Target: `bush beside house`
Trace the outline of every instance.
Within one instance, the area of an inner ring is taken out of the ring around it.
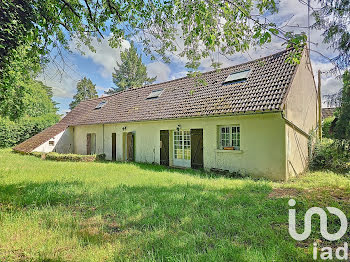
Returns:
[[[322,133],[323,137],[328,138],[334,138],[334,129],[335,121],[334,123],[335,117],[328,117],[323,120],[322,127]]]
[[[42,159],[57,161],[79,162],[86,162],[103,161],[105,160],[105,156],[104,154],[94,155],[88,155],[68,154],[62,154],[54,152],[46,153],[37,152],[33,152],[29,154],[38,157]]]
[[[37,117],[25,117],[16,121],[12,121],[7,118],[0,117],[0,147],[11,147],[22,142],[26,140],[47,128],[58,122],[59,117],[56,113],[47,114]]]
[[[342,140],[335,140],[324,138],[321,142],[317,142],[315,146],[310,164],[310,169],[315,170],[325,169],[330,170],[335,172],[346,173],[350,173],[350,141]]]

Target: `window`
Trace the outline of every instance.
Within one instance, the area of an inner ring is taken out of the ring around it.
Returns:
[[[96,109],[100,109],[108,102],[105,100],[103,101],[102,101],[94,108]]]
[[[147,99],[156,98],[157,98],[162,94],[163,90],[164,89],[158,89],[160,90],[155,90],[150,93],[147,98]]]
[[[247,80],[247,79],[249,75],[251,70],[249,69],[247,70],[241,71],[233,73],[228,76],[224,82],[224,83],[228,83],[241,82]]]
[[[54,141],[49,141],[49,146],[54,146]]]
[[[233,125],[235,126],[230,126],[220,127],[220,149],[223,149],[228,148],[226,149],[240,150],[240,126],[238,125]]]
[[[177,159],[190,160],[191,158],[191,146],[190,135],[190,131],[185,131],[179,130],[181,131],[174,131],[174,158]]]

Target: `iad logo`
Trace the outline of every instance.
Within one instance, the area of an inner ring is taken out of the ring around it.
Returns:
[[[321,208],[317,207],[312,207],[305,212],[304,223],[304,232],[300,234],[296,232],[296,209],[289,209],[289,233],[295,240],[302,241],[306,239],[310,236],[311,232],[311,220],[313,215],[315,214],[319,215],[320,219],[320,232],[323,237],[327,240],[332,241],[338,240],[346,234],[348,224],[347,219],[345,215],[342,211],[337,208],[331,207],[327,207],[328,212],[338,217],[340,221],[340,229],[335,233],[328,233],[327,226],[327,215],[325,211]],[[348,260],[348,244],[345,242],[343,247],[338,247],[335,252],[335,257],[339,260]],[[331,247],[323,247],[321,250],[320,259],[326,260],[333,259],[333,252]],[[315,260],[318,258],[317,249],[317,244],[315,241],[313,249],[313,257]],[[296,202],[294,199],[290,199],[288,203],[291,208],[295,206]]]

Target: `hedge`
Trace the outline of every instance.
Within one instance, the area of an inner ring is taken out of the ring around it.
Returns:
[[[38,117],[26,117],[19,120],[15,122],[10,120],[6,118],[0,118],[0,147],[11,147],[24,141],[40,132],[58,122],[59,116],[55,114],[48,114]]]
[[[68,154],[62,154],[54,152],[46,153],[36,152],[32,152],[31,155],[42,158],[43,159],[57,161],[79,162],[88,162],[101,161],[105,160],[105,154],[95,155],[88,155]]]

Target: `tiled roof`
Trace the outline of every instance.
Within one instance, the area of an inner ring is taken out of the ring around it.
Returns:
[[[27,153],[32,151],[36,148],[57,135],[66,129],[75,119],[79,119],[80,117],[84,116],[87,110],[95,106],[96,101],[92,100],[89,100],[82,102],[75,108],[70,112],[58,123],[46,129],[40,133],[32,137],[18,145],[13,148],[16,151],[23,152],[27,152]]]
[[[329,117],[333,117],[334,115],[334,113],[337,108],[322,108],[322,119],[328,118]]]
[[[261,111],[278,111],[282,110],[287,91],[298,66],[286,63],[286,59],[292,50],[290,49],[260,59],[235,66],[203,73],[200,78],[206,83],[199,81],[192,77],[186,77],[162,83],[124,91],[108,96],[82,102],[57,124],[19,145],[15,149],[21,151],[22,148],[30,151],[57,134],[68,126],[105,123],[111,123],[168,119],[204,116],[221,115]],[[226,78],[232,73],[241,71],[251,69],[246,81],[229,84],[223,84]],[[147,99],[151,91],[163,89],[162,94],[157,98]],[[108,102],[100,109],[94,109],[103,100]],[[30,144],[29,148],[26,144]]]

